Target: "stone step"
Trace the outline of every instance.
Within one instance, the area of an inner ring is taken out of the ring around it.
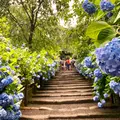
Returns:
[[[62,82],[67,81],[72,82],[72,81],[76,82],[80,82],[87,83],[90,81],[86,80],[86,81],[82,79],[73,79],[64,78],[60,79],[54,79],[47,81],[50,82]]]
[[[118,118],[119,120],[120,116],[120,109],[86,109],[88,110],[84,109],[79,109],[71,111],[68,110],[67,112],[66,109],[57,110],[53,111],[55,110],[47,110],[33,109],[35,110],[31,109],[26,109],[28,110],[22,110],[22,114],[23,113],[25,114],[21,117],[24,119],[27,118],[29,120],[29,119],[38,120],[42,118],[43,119],[72,119],[74,120],[78,118],[84,118],[82,119],[87,118]]]
[[[57,85],[60,84],[58,85],[71,84],[78,84],[89,83],[85,81],[69,81],[65,80],[63,81],[49,81],[45,84],[50,85]]]
[[[31,98],[29,101],[29,103],[44,104],[64,104],[62,103],[67,104],[72,103],[70,104],[79,103],[89,103],[93,102],[92,96],[85,96],[79,97],[81,96],[77,97],[79,96],[76,96],[72,97],[52,97],[38,98],[40,97],[36,98],[35,96],[35,98]]]
[[[29,108],[33,109],[31,108],[35,109],[35,108],[43,110],[56,110],[66,108],[70,110],[74,110],[79,108],[80,109],[93,109],[98,108],[96,104],[98,103],[93,102],[91,103],[84,103],[78,104],[80,103],[70,104],[59,104],[61,105],[57,104],[29,104],[27,108]],[[26,107],[23,107],[24,110]]]
[[[78,93],[91,92],[94,90],[92,89],[71,89],[63,90],[59,89],[57,90],[40,90],[38,91],[37,89],[36,93],[38,94],[45,93],[52,93],[50,94],[57,93],[63,93],[61,94],[66,93],[77,93],[78,91]]]
[[[55,93],[51,94],[52,93],[47,93],[37,94],[33,94],[32,97],[66,97],[71,96],[69,97],[78,96],[90,96],[94,95],[90,92],[85,92],[83,93],[58,93],[60,94]]]
[[[52,79],[61,79],[66,78],[71,79],[75,78],[80,79],[85,79],[79,75],[64,75],[60,74],[62,75],[56,76]]]
[[[43,90],[62,90],[75,89],[92,89],[94,87],[90,86],[70,86],[68,87],[45,87],[40,89]]]
[[[45,84],[44,87],[66,87],[71,86],[69,87],[74,86],[88,86],[86,85],[92,86],[92,84],[90,83],[80,83],[78,84],[66,84],[60,85],[62,84],[51,85],[53,84],[49,85],[50,84]]]
[[[33,109],[46,110],[59,110],[59,111],[63,109],[66,109],[66,111],[70,111],[81,110],[89,110],[87,109],[91,110],[95,110],[94,109],[98,110],[101,108],[98,109],[97,104],[97,102],[92,102],[90,103],[82,103],[78,104],[80,103],[70,104],[63,104],[65,103],[58,105],[60,104],[30,104],[26,107],[21,107],[21,109],[25,110],[30,109],[35,110]],[[115,109],[113,110],[120,109],[120,106],[116,105],[111,105],[111,103],[107,103],[103,106],[105,107],[100,109],[103,110],[101,109],[106,110],[110,109],[112,110]]]
[[[53,80],[60,80],[65,79],[72,80],[76,79],[80,80],[84,80],[84,78],[79,76],[73,76],[69,75],[67,76],[59,76],[53,77]]]

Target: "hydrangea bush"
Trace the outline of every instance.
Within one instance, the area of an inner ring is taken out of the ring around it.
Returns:
[[[21,116],[20,105],[24,96],[22,92],[23,91],[22,87],[26,84],[36,83],[36,87],[40,87],[38,83],[36,82],[40,80],[41,79],[48,81],[47,80],[51,79],[51,77],[55,76],[55,72],[57,71],[58,67],[58,62],[56,61],[56,57],[53,56],[54,52],[53,53],[51,52],[47,53],[44,49],[39,52],[41,53],[32,52],[23,44],[20,48],[16,47],[11,44],[9,39],[7,39],[2,36],[0,36],[0,120],[18,120],[20,117]]]
[[[98,107],[100,108],[104,107],[104,106],[106,102],[106,98],[107,100],[110,96],[110,87],[106,87],[106,84],[110,82],[108,81],[111,79],[106,78],[109,76],[107,75],[100,70],[99,66],[96,65],[96,59],[93,60],[92,56],[90,57],[85,57],[85,58],[81,64],[80,63],[76,65],[76,70],[82,75],[86,78],[88,79],[88,78],[93,80],[93,88],[94,90],[93,95],[94,93],[93,101],[97,102],[98,103]],[[90,67],[93,66],[95,67]]]
[[[0,63],[0,119],[3,120],[18,120],[22,114],[21,113],[20,108],[20,104],[24,96],[22,92],[21,93],[22,87],[21,82],[19,78],[14,74],[14,75],[13,77],[12,70],[9,66],[5,66],[5,64],[0,61],[1,65]]]

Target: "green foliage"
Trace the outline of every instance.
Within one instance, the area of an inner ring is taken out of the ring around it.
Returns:
[[[99,22],[94,22],[89,25],[86,32],[86,35],[93,39],[97,39],[100,32],[102,30],[106,28],[110,28],[111,26],[105,22],[101,21],[97,21]]]
[[[114,23],[116,23],[119,19],[120,21],[120,11],[119,11],[116,18],[115,17]]]
[[[107,41],[109,41],[114,37],[116,36],[116,33],[113,27],[112,29],[112,26],[111,26],[105,22],[101,21],[96,21],[98,22],[94,22],[89,25],[86,32],[86,35],[90,37],[90,39],[91,37],[94,43],[95,41],[95,45],[98,47],[103,43]]]
[[[3,37],[2,39],[1,37],[0,46],[0,50],[1,56],[0,54],[1,62],[6,64],[6,65],[10,66],[10,68],[22,79],[23,77],[25,81],[21,81],[24,82],[31,83],[32,81],[33,74],[37,73],[38,71],[45,72],[46,76],[47,77],[48,77],[47,73],[49,70],[48,64],[49,65],[50,65],[54,63],[54,62],[57,58],[58,57],[53,57],[57,54],[52,50],[48,52],[45,50],[44,49],[39,52],[39,54],[36,52],[30,52],[28,48],[24,45],[20,48],[14,47],[10,42],[10,40],[8,40]],[[14,87],[14,83],[13,85],[10,87]]]
[[[0,34],[5,35],[3,36],[8,36],[9,34],[10,26],[7,21],[6,17],[2,17],[0,20]]]

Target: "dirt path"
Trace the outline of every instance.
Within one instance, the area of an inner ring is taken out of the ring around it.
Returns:
[[[101,109],[97,107],[97,103],[93,102],[92,97],[93,99],[92,92],[93,90],[91,86],[92,86],[91,82],[90,81],[85,79],[79,75],[76,71],[72,70],[74,71],[63,71],[59,73],[58,74],[55,78],[51,80],[46,83],[44,89],[39,90],[31,97],[33,98],[29,100],[29,104],[28,107],[25,107],[21,108],[23,116],[22,115],[21,120],[45,120],[49,119],[56,120],[82,120],[120,120],[120,109],[118,108],[111,108],[109,107]]]

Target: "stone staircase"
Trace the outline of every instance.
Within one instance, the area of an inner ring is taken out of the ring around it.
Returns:
[[[108,105],[107,104],[105,108],[101,108],[101,109],[97,107],[97,103],[93,102],[92,98],[93,98],[92,94],[93,88],[92,90],[92,85],[91,81],[85,79],[79,75],[76,71],[72,70],[73,71],[63,71],[59,72],[55,78],[49,81],[45,84],[44,89],[38,90],[37,91],[32,97],[29,101],[29,105],[26,107],[21,107],[22,112],[23,116],[22,114],[21,120],[46,120],[50,119],[55,120],[81,120],[120,120],[120,108],[118,107],[112,107]]]

